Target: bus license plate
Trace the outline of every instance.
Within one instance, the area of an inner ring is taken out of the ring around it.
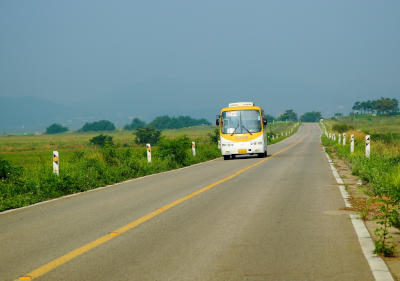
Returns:
[[[247,150],[245,149],[239,149],[238,152],[238,154],[246,154],[247,152]]]

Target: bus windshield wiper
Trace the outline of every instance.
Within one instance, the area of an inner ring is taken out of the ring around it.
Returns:
[[[242,125],[242,129],[243,127],[251,136],[252,134],[246,127]]]
[[[239,124],[238,124],[231,135],[232,137],[234,135],[236,131],[239,127]]]

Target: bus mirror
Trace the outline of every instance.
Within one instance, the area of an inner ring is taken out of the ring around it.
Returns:
[[[219,120],[220,116],[218,114],[216,117],[216,125],[219,126]]]
[[[266,126],[267,124],[267,119],[263,119],[263,125]]]

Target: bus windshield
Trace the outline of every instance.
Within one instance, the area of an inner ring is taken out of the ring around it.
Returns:
[[[239,110],[235,111],[226,111],[222,113],[221,123],[221,132],[224,134],[236,134],[253,133],[260,132],[262,128],[261,123],[261,119],[260,112],[256,110]]]

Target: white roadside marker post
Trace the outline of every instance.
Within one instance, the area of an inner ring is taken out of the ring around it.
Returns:
[[[221,149],[221,142],[222,141],[218,140],[218,149]]]
[[[192,152],[193,156],[196,156],[196,149],[195,142],[192,142]]]
[[[365,140],[365,154],[368,159],[370,156],[370,135],[366,135]]]
[[[59,152],[57,151],[53,151],[53,173],[57,175],[58,177],[59,175]]]
[[[152,160],[151,157],[151,146],[148,142],[146,145],[147,155],[148,164],[149,162],[150,164]]]
[[[336,141],[336,134],[333,134],[333,140]]]
[[[343,133],[343,146],[347,145],[346,144],[346,133]]]
[[[340,145],[341,141],[341,134],[339,132],[338,137],[338,142]]]
[[[350,147],[350,152],[353,153],[354,151],[354,134],[351,134]]]

